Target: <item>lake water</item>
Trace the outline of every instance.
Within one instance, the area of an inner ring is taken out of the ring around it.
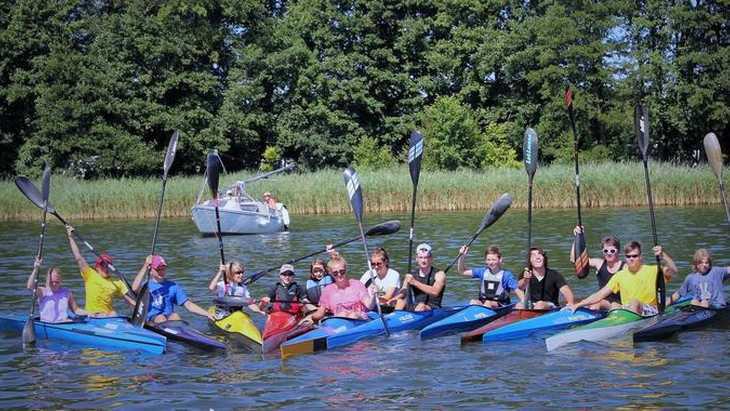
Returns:
[[[706,409],[728,407],[727,381],[730,376],[730,337],[726,323],[709,329],[685,333],[667,342],[616,345],[580,344],[547,354],[542,340],[535,339],[502,344],[461,346],[456,336],[420,342],[415,334],[406,333],[364,341],[340,350],[282,360],[276,356],[263,358],[232,347],[224,353],[205,353],[171,342],[165,355],[153,356],[127,352],[109,352],[45,341],[24,352],[20,337],[0,333],[0,408],[207,409],[253,408],[318,409],[322,407],[372,409],[429,408],[585,408],[646,407]],[[224,237],[226,257],[242,259],[251,273],[321,249],[326,240],[341,241],[358,236],[353,216],[294,216],[293,232],[271,235]],[[720,208],[662,208],[656,211],[659,240],[676,259],[681,273],[667,288],[674,291],[687,273],[694,248],[707,247],[714,253],[716,265],[730,266],[729,231]],[[157,249],[169,261],[168,276],[183,285],[191,298],[206,308],[213,301],[206,288],[218,260],[217,239],[199,237],[191,220],[163,220]],[[39,224],[5,222],[0,233],[0,313],[27,313],[30,294],[23,288],[35,254]],[[150,248],[154,221],[79,222],[77,230],[99,249],[109,249],[117,266],[131,280]],[[532,242],[546,248],[551,267],[563,272],[578,298],[588,296],[596,287],[595,278],[576,280],[568,260],[575,210],[535,210]],[[456,256],[459,246],[469,239],[483,217],[482,213],[419,214],[416,229],[417,241],[427,241],[434,246],[435,266],[444,267]],[[589,252],[598,257],[600,237],[609,234],[650,244],[649,214],[643,209],[585,210]],[[466,263],[472,267],[481,263],[484,247],[493,243],[502,246],[506,268],[516,271],[523,264],[526,241],[526,211],[510,211],[478,238]],[[49,230],[45,262],[61,266],[66,284],[83,301],[82,283],[60,224],[53,220]],[[368,247],[383,246],[390,252],[393,268],[405,272],[408,256],[408,215],[366,216],[367,226],[391,219],[401,219],[404,229],[388,238],[370,238]],[[449,273],[445,303],[460,304],[477,294],[477,282],[457,275],[455,270]],[[365,260],[360,242],[356,242],[340,250],[350,262],[351,274],[364,272]],[[277,277],[274,273],[252,285],[253,296],[261,296]],[[207,332],[206,320],[183,312],[183,317]],[[304,283],[308,264],[301,263],[298,279]],[[90,263],[93,257],[82,248]],[[254,317],[262,325],[263,316]]]

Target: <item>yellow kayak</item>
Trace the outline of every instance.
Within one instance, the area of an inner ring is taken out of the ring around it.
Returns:
[[[221,311],[216,312],[216,306],[211,306],[208,311],[216,316],[216,318],[222,317],[215,322],[209,321],[209,324],[212,330],[223,334],[230,338],[255,351],[261,352],[263,340],[260,332],[248,314],[242,311],[238,310],[221,317]]]

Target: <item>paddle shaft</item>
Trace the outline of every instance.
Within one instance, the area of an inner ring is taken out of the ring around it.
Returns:
[[[372,268],[369,255],[365,234],[363,229],[362,222],[358,219],[357,223],[360,231],[363,247],[364,252],[366,259],[368,268],[368,272],[370,276],[371,284],[375,284],[375,274]],[[375,297],[375,303],[377,311],[383,325],[386,336],[390,336],[390,331],[385,320],[376,294]]]
[[[532,210],[533,176],[528,174],[528,241],[527,254],[526,259],[527,267],[531,269],[530,256],[530,250],[532,247]],[[525,295],[525,308],[530,309],[532,308],[532,303],[530,295],[530,281],[528,278],[526,282]]]
[[[727,202],[725,193],[724,184],[721,176],[718,177],[719,181],[719,189],[720,193],[721,201],[724,207],[725,212],[728,225],[730,225],[730,210],[729,210]]]
[[[480,229],[480,230],[476,232],[466,244],[466,246],[468,249],[471,245],[476,239],[482,231],[482,229]],[[444,273],[447,273],[458,260],[461,255],[460,253],[449,265],[448,265],[444,271]]]
[[[645,183],[649,206],[652,235],[654,246],[658,246],[658,240],[656,228],[656,224],[652,191],[650,181],[648,166],[647,156],[642,153],[642,157],[645,177]],[[656,257],[657,269],[657,278],[658,304],[659,313],[663,313],[666,303],[665,281],[663,276],[663,272],[661,264],[661,257],[657,255]]]
[[[216,194],[216,198],[214,199],[215,203],[216,228],[217,229],[216,233],[217,235],[219,248],[220,258],[221,264],[225,264],[224,248],[223,243],[221,230],[220,217],[218,202],[218,198]],[[224,282],[228,282],[227,281],[224,274]]]
[[[410,228],[409,235],[409,250],[408,267],[407,272],[410,274],[412,271],[413,247],[414,230],[415,222],[415,212],[417,193],[417,185],[415,182],[413,185],[411,212]],[[409,302],[412,306],[414,304],[415,300],[413,289],[410,286],[408,289],[408,296]]]
[[[577,209],[577,215],[578,225],[582,227],[581,199],[580,192],[580,175],[578,157],[579,146],[578,141],[578,136],[576,132],[575,121],[574,116],[574,112],[571,104],[567,108],[574,138],[574,155],[575,177]]]
[[[24,328],[28,330],[26,334],[22,336],[27,340],[23,342],[32,344],[36,341],[33,320],[35,313],[35,307],[37,298],[38,282],[38,270],[36,273],[34,280],[31,302],[27,324]],[[42,222],[38,248],[36,256],[36,261],[39,261],[43,255],[44,243],[47,227],[47,200],[46,200],[42,215]]]

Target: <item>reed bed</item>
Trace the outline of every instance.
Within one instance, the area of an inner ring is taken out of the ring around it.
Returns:
[[[55,175],[52,181],[51,201],[59,213],[67,219],[121,219],[154,217],[157,210],[161,185],[159,179],[127,178],[86,181]],[[527,175],[522,169],[493,169],[477,171],[471,170],[421,172],[417,208],[424,211],[484,210],[504,191],[513,194],[513,208],[527,208]],[[350,208],[340,170],[329,169],[310,173],[285,175],[251,184],[248,192],[258,198],[265,191],[271,191],[287,206],[291,214],[313,214],[350,213]],[[630,207],[646,205],[643,169],[641,162],[585,164],[581,167],[582,207]],[[694,168],[658,163],[649,165],[655,202],[658,206],[682,206],[715,204],[720,202],[716,178],[706,166]],[[402,165],[388,169],[359,171],[366,209],[368,213],[400,213],[409,211],[412,188],[407,166]],[[534,181],[533,206],[539,208],[572,208],[576,205],[573,168],[568,165],[552,165],[538,169]],[[190,216],[190,210],[203,184],[202,177],[172,177],[168,179],[163,215],[170,217]],[[39,211],[20,192],[11,180],[0,181],[0,221],[38,219]],[[251,173],[242,172],[222,177],[221,186],[250,177]]]

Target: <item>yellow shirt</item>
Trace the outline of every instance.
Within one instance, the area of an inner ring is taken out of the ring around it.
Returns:
[[[620,292],[621,302],[624,306],[628,304],[633,300],[637,300],[641,303],[657,306],[656,285],[657,265],[642,265],[638,272],[634,273],[628,270],[628,266],[614,274],[607,284],[614,293]]]
[[[89,266],[80,273],[84,281],[85,291],[85,310],[91,313],[109,313],[114,311],[112,301],[114,297],[123,297],[128,291],[126,284],[120,280],[114,280],[102,277],[97,271]]]

